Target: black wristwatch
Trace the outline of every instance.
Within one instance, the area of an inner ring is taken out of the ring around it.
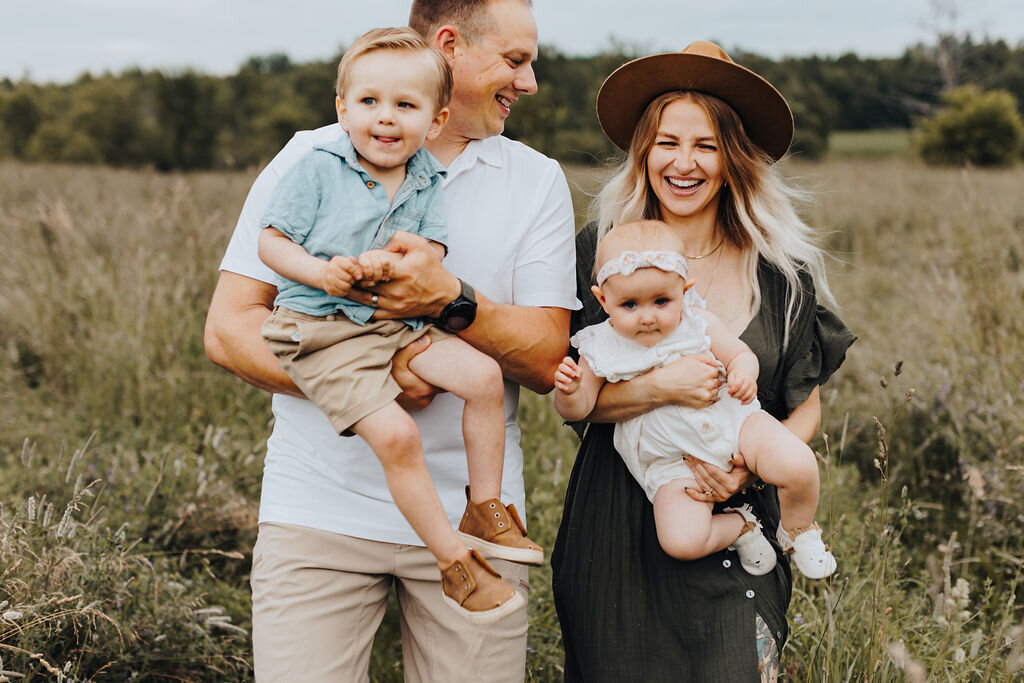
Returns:
[[[470,326],[475,319],[477,308],[475,293],[472,287],[460,279],[462,291],[458,297],[444,307],[437,321],[438,325],[447,330],[455,332],[464,330]]]

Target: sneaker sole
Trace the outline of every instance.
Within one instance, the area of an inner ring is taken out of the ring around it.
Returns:
[[[521,564],[536,566],[542,565],[544,559],[543,550],[534,550],[519,548],[513,548],[485,541],[469,534],[459,531],[458,535],[468,546],[478,551],[486,558],[497,558]]]
[[[520,593],[515,592],[514,596],[498,607],[484,611],[474,611],[468,610],[446,595],[442,594],[443,601],[472,623],[482,625],[496,622],[512,614],[525,606],[525,601]]]

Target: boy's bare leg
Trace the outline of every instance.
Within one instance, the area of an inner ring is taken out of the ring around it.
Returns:
[[[739,449],[745,460],[748,468],[763,480],[777,486],[783,529],[796,529],[808,526],[814,522],[819,496],[819,476],[817,464],[814,454],[809,447],[777,420],[763,411],[751,415],[743,423],[739,437]]]
[[[434,342],[425,350],[410,361],[410,369],[422,379],[433,385],[457,395],[465,401],[462,423],[472,501],[479,502],[500,498],[505,436],[504,386],[500,368],[496,361],[455,336]]]
[[[368,443],[382,464],[389,489],[396,505],[420,538],[437,559],[441,569],[467,554],[467,549],[450,524],[425,464],[419,432],[412,418],[396,402],[392,401],[354,424],[351,429]]]
[[[735,542],[740,535],[745,521],[739,514],[726,513],[712,515],[712,504],[694,500],[684,491],[684,487],[697,487],[694,479],[675,479],[660,487],[656,493],[653,501],[655,522],[660,545],[668,555],[681,560],[697,559],[726,548]]]

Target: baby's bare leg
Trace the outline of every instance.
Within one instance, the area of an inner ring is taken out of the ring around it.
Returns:
[[[451,337],[434,342],[424,351],[411,360],[410,369],[425,381],[460,397],[465,401],[462,424],[464,440],[466,445],[469,480],[473,502],[481,502],[500,497],[505,439],[504,386],[500,368],[496,361],[457,337]]]
[[[694,500],[684,491],[684,487],[697,487],[694,479],[676,479],[660,487],[656,493],[653,504],[657,532],[660,545],[668,555],[681,560],[691,560],[700,558],[728,547],[736,541],[742,530],[745,521],[739,514],[727,513],[712,515],[712,504]]]
[[[445,567],[466,554],[467,549],[451,526],[425,464],[419,432],[412,418],[395,402],[391,402],[355,423],[350,429],[369,443],[382,464],[389,489],[397,506],[416,533],[438,560],[439,567]]]
[[[819,495],[819,476],[817,464],[814,454],[808,446],[777,420],[763,411],[753,414],[744,421],[739,436],[739,449],[745,460],[748,468],[763,480],[777,487],[783,528],[796,529],[809,525],[814,521]]]

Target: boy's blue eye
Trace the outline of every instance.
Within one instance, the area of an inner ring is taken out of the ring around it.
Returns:
[[[375,98],[371,97],[365,97],[360,100],[361,104],[367,105],[371,105],[375,103]]]
[[[398,105],[399,108],[414,108],[415,105],[409,102],[399,102]]]

